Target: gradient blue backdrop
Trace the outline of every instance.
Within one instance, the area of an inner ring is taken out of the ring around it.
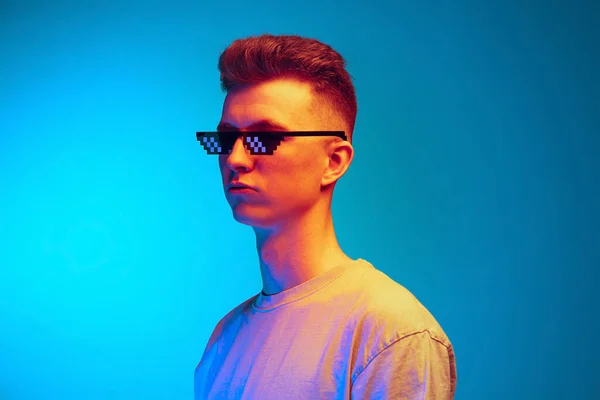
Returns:
[[[207,156],[195,139],[195,130],[213,130],[220,116],[222,100],[216,67],[218,55],[234,38],[267,32],[310,35],[333,46],[346,57],[358,91],[359,111],[355,134],[356,159],[334,195],[334,219],[341,246],[353,258],[363,257],[413,292],[437,318],[455,346],[458,366],[458,399],[587,399],[599,396],[596,291],[599,261],[598,172],[598,5],[549,1],[371,2],[320,0],[296,2],[241,1],[93,3],[1,2],[0,150],[0,399],[192,399],[193,373],[215,324],[227,311],[262,289],[252,229],[236,223],[223,194],[216,158]]]

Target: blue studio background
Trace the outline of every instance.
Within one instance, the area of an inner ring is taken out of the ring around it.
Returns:
[[[590,2],[477,1],[439,2],[346,1],[341,7],[332,0],[285,2],[252,1],[144,2],[2,2],[0,28],[0,399],[192,399],[193,373],[216,322],[232,308],[262,289],[253,231],[234,221],[222,190],[216,157],[207,156],[194,137],[197,130],[213,130],[220,116],[222,100],[216,64],[220,52],[235,38],[263,33],[307,35],[322,40],[342,53],[355,80],[359,102],[354,163],[338,186],[334,198],[334,220],[341,246],[352,258],[364,258],[413,292],[439,321],[455,346],[458,370],[457,399],[586,399],[599,397],[596,293],[599,261],[597,128],[598,92],[598,6]]]

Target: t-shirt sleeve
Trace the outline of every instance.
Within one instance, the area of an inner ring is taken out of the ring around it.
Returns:
[[[454,353],[450,343],[446,344],[432,337],[428,331],[423,331],[403,338],[390,345],[378,354],[372,360],[356,378],[352,386],[351,396],[352,400],[383,399],[430,400],[453,400],[456,387],[456,369]]]

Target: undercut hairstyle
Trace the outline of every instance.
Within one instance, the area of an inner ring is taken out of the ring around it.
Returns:
[[[346,60],[330,46],[315,39],[291,35],[275,35],[265,34],[235,40],[219,57],[218,65],[222,90],[228,93],[238,85],[257,84],[280,78],[294,78],[311,84],[317,107],[329,106],[330,111],[344,122],[348,142],[351,142],[357,114],[357,100],[352,78],[346,69]]]

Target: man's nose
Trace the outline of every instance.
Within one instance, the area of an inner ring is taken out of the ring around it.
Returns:
[[[234,143],[234,144],[230,153],[230,156],[236,154],[241,150],[241,151],[245,156],[246,152],[246,149],[243,142],[244,138],[244,136],[239,136]]]
[[[250,165],[250,158],[248,153],[243,143],[244,137],[240,135],[236,140],[233,145],[231,152],[227,156],[226,163],[231,170],[238,170],[239,168],[243,168],[247,169]]]

